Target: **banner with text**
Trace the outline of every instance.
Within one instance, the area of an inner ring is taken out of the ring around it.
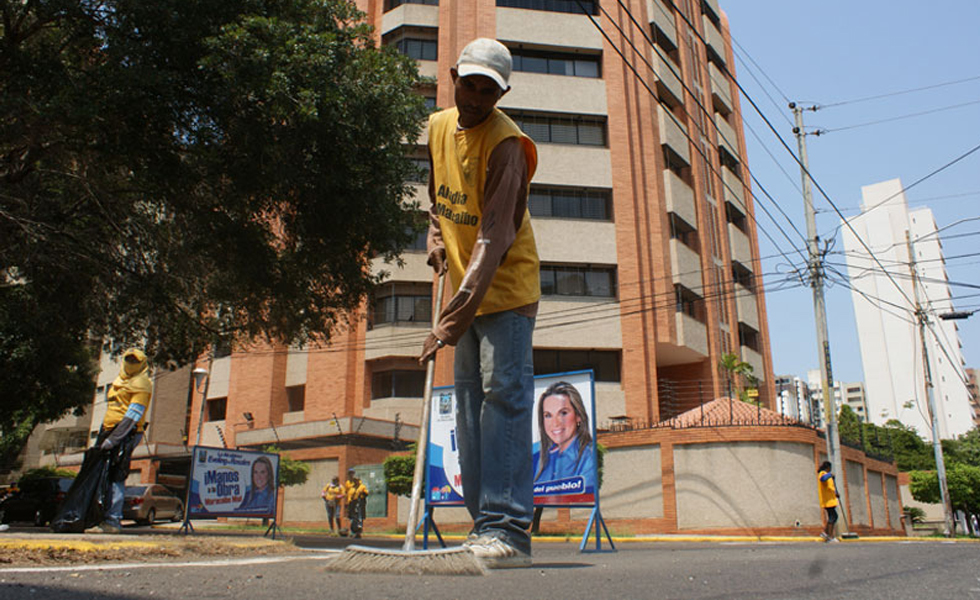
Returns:
[[[535,377],[534,407],[532,419],[534,504],[544,506],[594,506],[596,499],[597,463],[595,444],[596,435],[595,424],[594,378],[592,370]],[[426,503],[432,506],[463,506],[463,488],[461,480],[455,417],[456,399],[453,386],[433,389],[426,474]]]
[[[278,454],[210,447],[194,446],[192,458],[190,480],[186,505],[187,519],[238,516],[275,518],[278,487],[278,474],[279,458]]]

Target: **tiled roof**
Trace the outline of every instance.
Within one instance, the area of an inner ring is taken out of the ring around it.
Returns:
[[[766,408],[760,408],[755,405],[725,397],[721,397],[685,412],[663,423],[669,423],[674,427],[689,427],[701,425],[744,424],[762,423],[767,424],[794,424],[798,421]]]

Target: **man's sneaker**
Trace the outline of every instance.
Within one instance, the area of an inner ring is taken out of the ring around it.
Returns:
[[[483,535],[472,541],[468,540],[463,544],[471,550],[483,563],[488,568],[494,569],[499,568],[512,568],[527,567],[532,564],[531,556],[516,549],[497,537],[489,535]]]
[[[820,536],[824,542],[829,542],[830,540],[829,536],[824,532],[822,532],[821,531]]]
[[[836,537],[826,540],[829,542],[834,543],[836,542],[839,543],[840,541],[840,539]]]
[[[83,533],[90,534],[117,534],[121,532],[121,527],[105,522],[104,522],[96,526],[85,529]]]

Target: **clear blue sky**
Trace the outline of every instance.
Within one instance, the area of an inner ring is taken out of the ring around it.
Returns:
[[[977,25],[980,21],[980,0],[951,0],[933,3],[887,0],[828,0],[817,2],[762,2],[755,0],[721,0],[735,43],[737,76],[742,86],[795,152],[796,146],[787,99],[831,106],[804,115],[808,128],[846,129],[807,139],[811,173],[846,216],[857,215],[862,186],[898,177],[906,187],[980,144],[980,63],[977,59]],[[811,290],[787,281],[788,263],[780,254],[782,250],[799,265],[803,241],[755,184],[759,226],[778,242],[778,250],[761,230],[759,236],[765,278],[772,353],[776,374],[805,376],[807,370],[818,367]],[[744,97],[742,104],[750,170],[805,235],[799,168]],[[905,192],[911,208],[930,207],[940,228],[980,214],[980,151]],[[829,327],[835,380],[864,381],[850,292],[839,285],[827,289]],[[949,260],[952,256],[978,253],[980,224],[979,220],[953,226],[941,233],[950,281],[980,286],[980,256]],[[958,322],[967,367],[980,367],[980,311],[970,319]],[[825,236],[840,223],[827,200],[814,189],[818,231]],[[980,308],[980,289],[953,286],[954,305],[959,310]],[[860,102],[848,101],[971,78],[966,82]],[[961,107],[869,126],[853,126],[968,103]],[[794,244],[787,240],[759,207],[763,206],[773,213]],[[838,235],[836,249],[844,246]]]

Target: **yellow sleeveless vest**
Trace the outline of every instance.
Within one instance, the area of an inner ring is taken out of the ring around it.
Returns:
[[[501,142],[511,137],[519,137],[523,145],[528,166],[528,180],[532,178],[538,161],[534,144],[509,117],[497,109],[481,124],[466,130],[457,130],[458,110],[450,108],[431,115],[429,121],[429,146],[432,157],[432,175],[436,192],[435,203],[447,256],[454,293],[458,291],[480,230],[488,160],[494,148]],[[477,311],[478,315],[491,314],[531,304],[540,298],[540,281],[539,262],[529,214],[526,208],[515,240],[497,269],[491,285]]]

